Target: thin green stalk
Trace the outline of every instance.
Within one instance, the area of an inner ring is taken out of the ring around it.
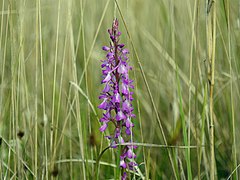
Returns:
[[[83,21],[84,19],[83,3],[82,1],[84,0],[81,0],[80,4],[81,6],[81,20],[82,42],[83,54],[84,64],[88,63],[87,62],[86,57],[86,51],[85,34],[85,29]],[[92,128],[91,121],[90,106],[88,102],[87,105],[87,114],[88,130],[88,135],[87,132],[87,128],[85,128],[84,129],[85,135],[84,133],[85,138],[86,138],[92,135]],[[89,96],[89,85],[88,70],[86,70],[85,77],[86,95],[88,98]],[[93,159],[93,148],[87,146],[85,147],[86,155],[86,161],[88,162],[88,154],[90,154],[90,159]],[[91,175],[94,171],[94,166],[92,165],[90,173]],[[89,171],[88,167],[88,163],[87,162],[86,165],[86,169],[87,173]],[[90,179],[89,174],[87,174],[87,179]],[[84,123],[85,127],[87,127],[87,122],[86,124],[84,120]],[[91,151],[90,152],[90,153],[87,152]]]
[[[80,146],[79,146],[81,154],[82,159],[86,160],[85,159],[84,145],[83,128],[83,123],[81,115],[81,108],[80,97],[77,91],[74,90],[74,100],[76,101],[74,105],[75,105],[76,113],[75,118],[74,116],[77,125],[77,129],[79,141]],[[70,40],[70,50],[72,57],[71,56],[72,62],[73,77],[74,82],[78,82],[77,68],[76,59],[77,50],[74,49],[74,42],[73,29],[72,20],[69,28]],[[84,180],[86,179],[86,165],[85,160],[82,165],[82,169],[83,177]]]
[[[238,164],[232,172],[227,179],[228,180],[234,175],[234,172],[235,174],[238,169],[239,167],[240,169],[240,164]]]
[[[184,115],[183,104],[182,95],[178,73],[176,74],[177,76],[177,81],[178,93],[179,101],[180,111],[180,115],[182,126],[183,135],[184,145],[188,147],[187,148],[185,151],[185,156],[187,165],[188,179],[192,179],[191,169],[190,154],[190,145],[188,139],[186,124],[185,113]]]
[[[53,81],[52,98],[52,107],[51,114],[52,112],[51,122],[51,126],[53,126],[55,122],[55,102],[56,96],[55,98],[56,90],[56,85],[57,67],[58,54],[59,36],[59,30],[60,18],[61,0],[59,0],[58,3],[58,12],[57,16],[56,33],[55,50],[54,60],[54,64]],[[51,167],[53,170],[54,166],[54,158],[55,160],[54,153],[54,135],[54,131],[52,130],[50,134],[50,153],[52,157],[51,158]]]
[[[38,8],[38,1],[36,1],[36,9],[37,7],[36,16],[36,22],[35,26],[36,32],[35,37],[36,35],[35,48],[36,53],[35,58],[36,58],[35,61],[36,61],[35,64],[35,108],[34,125],[34,138],[35,136],[34,143],[34,172],[36,177],[38,177],[38,125],[37,121],[38,119],[38,67],[39,49],[39,40],[38,42],[39,34],[39,25]]]
[[[196,5],[196,22],[195,27],[196,45],[196,63],[195,72],[197,72],[197,81],[195,97],[195,126],[196,132],[197,144],[198,146],[202,144],[200,138],[201,140],[201,132],[199,131],[198,124],[198,120],[197,122],[198,117],[198,113],[199,105],[197,101],[197,95],[200,93],[196,90],[199,88],[200,89],[205,89],[201,87],[202,82],[201,77],[200,64],[199,65],[200,57],[200,46],[199,29],[199,14],[200,4],[200,0],[197,0]],[[201,148],[197,148],[197,176],[199,180],[201,176]],[[204,115],[204,119],[200,118],[203,120],[205,120],[205,116]],[[205,121],[202,121],[202,124],[205,123]],[[203,105],[205,111],[205,107],[203,103]]]
[[[216,5],[217,1],[213,0],[207,2],[207,37],[208,53],[208,57],[210,65],[209,70],[209,75],[210,93],[209,98],[210,104],[209,103],[210,123],[210,132],[209,136],[210,140],[210,179],[213,180],[215,179],[215,152],[214,144],[215,146],[214,137],[214,104],[213,99],[214,81],[215,57],[216,34]]]
[[[70,152],[69,150],[69,155],[72,160],[73,157],[73,152],[72,154],[73,149],[72,146],[72,142],[73,141],[69,140],[69,148]],[[70,162],[70,178],[73,179],[74,179],[73,172],[73,164],[74,163]],[[72,132],[72,124],[71,119],[70,117],[69,124],[69,131]]]
[[[3,100],[4,96],[3,98],[4,87],[3,89],[4,85],[3,85],[5,74],[5,66],[6,62],[7,46],[8,31],[9,25],[9,20],[10,10],[10,6],[8,6],[8,12],[6,20],[6,23],[5,28],[6,26],[5,32],[6,32],[4,40],[3,58],[2,71],[2,75],[1,79],[2,85],[1,90],[0,105],[3,106]],[[0,43],[1,45],[1,40]]]
[[[4,29],[3,26],[4,28],[3,23],[4,23],[3,20],[4,20],[3,17],[4,17],[2,14],[1,18],[1,22],[0,35],[0,49],[2,49],[2,44],[3,30]],[[2,3],[2,13],[4,11],[5,1],[6,0],[3,0]],[[3,98],[1,97],[0,97],[1,99]]]
[[[85,74],[90,60],[94,46],[99,32],[101,26],[106,13],[107,9],[109,5],[110,0],[108,0],[105,6],[101,17],[96,31],[93,41],[90,48],[88,56],[87,55],[86,63],[85,63],[83,71],[79,81],[79,85],[80,87],[83,80]]]
[[[3,16],[2,14],[1,23],[0,38],[0,49],[2,49],[2,45],[3,29]],[[3,107],[2,109],[3,105],[2,103],[3,97],[3,86],[0,90],[0,111],[3,112]],[[1,81],[2,83],[4,78],[5,62],[5,58],[3,58],[2,71],[2,76]],[[1,160],[0,168],[0,172],[3,172],[3,161],[2,155],[0,155],[0,162]],[[3,0],[2,5],[2,13],[4,9],[4,6],[5,0]],[[6,23],[6,28],[8,25],[8,20]],[[3,173],[2,174],[0,177],[1,178],[3,179]],[[3,154],[2,153],[1,148],[0,150],[0,154]],[[5,52],[5,49],[2,51]]]
[[[47,143],[47,134],[46,130],[45,123],[47,117],[46,116],[45,93],[45,89],[44,72],[44,68],[43,55],[42,38],[42,33],[41,16],[41,0],[38,0],[38,4],[37,4],[39,24],[38,28],[39,36],[40,55],[40,60],[41,78],[42,96],[42,109],[43,113],[42,115],[43,119],[44,133],[44,145],[45,165],[45,169],[44,169],[46,174],[45,175],[45,179],[48,180],[48,169],[47,164],[48,160]],[[43,173],[42,175],[44,175]]]
[[[137,110],[138,114],[137,116],[139,120],[140,130],[141,141],[142,143],[144,142],[143,129],[141,114],[140,105],[139,101],[140,97],[138,86],[138,84],[136,74],[136,70],[134,68],[133,74],[134,72],[135,89],[136,87],[137,96],[136,100],[137,106]],[[145,158],[146,154],[146,151],[144,146],[142,151],[143,153],[143,161],[145,168],[146,179],[148,179],[149,172],[148,171],[146,157]]]
[[[237,168],[237,159],[236,142],[236,134],[235,125],[236,127],[235,118],[234,105],[233,88],[233,81],[234,73],[232,67],[232,55],[231,50],[232,52],[231,41],[231,32],[230,15],[230,0],[227,0],[227,18],[228,36],[228,56],[230,67],[230,76],[231,74],[230,83],[230,88],[231,104],[232,128],[232,133],[233,143],[232,147],[233,155],[232,154],[233,162],[233,170],[236,166]],[[234,175],[233,173],[233,178],[234,180],[238,180],[238,171],[235,171]]]
[[[171,0],[170,3],[170,12],[171,16],[170,14],[171,28],[171,49],[172,47],[171,55],[173,60],[175,61],[176,55],[176,41],[175,34],[176,36],[175,21],[175,0]],[[176,173],[178,177],[178,179],[180,179],[178,167],[179,167],[178,164],[178,150],[177,148],[172,151],[173,153],[174,164],[176,171]],[[174,117],[173,124],[173,129],[176,129],[177,127],[177,122],[175,118]],[[173,92],[175,95],[175,90],[173,87]]]
[[[205,125],[207,110],[207,97],[208,99],[207,92],[207,86],[206,84],[204,91],[204,101],[202,109],[201,120],[201,126],[200,141],[200,145],[198,149],[199,149],[198,158],[198,177],[200,177],[200,167],[202,159],[203,148],[201,148],[201,144],[202,145],[204,144],[205,130]]]
[[[66,37],[64,39],[63,53],[62,58],[61,67],[60,65],[61,69],[61,70],[59,90],[57,104],[57,106],[56,121],[54,124],[54,126],[59,127],[59,122],[60,112],[62,100],[63,83],[63,75],[65,67],[65,60],[66,48],[66,44],[67,34]],[[58,137],[58,131],[56,131],[54,135],[54,153],[53,157],[57,156],[56,155],[57,150],[56,146]],[[71,17],[69,17],[70,15],[71,10],[69,8],[68,12],[69,12],[68,14],[66,26],[66,32],[68,28],[70,23]],[[69,0],[68,3],[72,2]]]
[[[23,126],[24,128],[25,120],[24,116],[21,112],[21,107],[25,107],[23,92],[24,86],[23,76],[24,62],[24,40],[23,23],[25,19],[24,13],[23,15],[25,4],[27,2],[23,1],[20,5],[19,22],[18,21],[19,27],[19,44],[18,46],[19,50],[18,59],[17,76],[17,80],[16,107],[16,118],[17,116],[16,123],[16,130],[17,132],[24,131]],[[20,179],[24,177],[24,173],[22,169],[23,167],[18,158],[22,158],[23,154],[22,148],[25,148],[20,144],[22,143],[17,143],[17,147],[18,161],[18,168],[19,176],[18,176]]]
[[[80,125],[79,121],[82,122],[81,119],[81,106],[80,106],[78,93],[75,92],[74,95],[72,102],[69,102],[70,100],[72,89],[70,85],[68,97],[68,101],[70,106],[68,114],[65,122],[63,126],[64,128],[65,129],[68,117],[70,117],[71,110],[72,112],[74,103],[76,103],[76,109],[80,112],[77,112],[79,118],[76,117],[76,114],[74,117],[77,121],[77,125],[79,141],[80,145],[80,151],[83,159],[83,157],[85,157],[83,149],[82,140],[82,135],[79,129],[81,129],[81,125]],[[82,30],[82,23],[79,24],[76,46],[74,50],[73,45],[70,50],[72,57],[73,55],[72,60],[73,76],[74,82],[77,82],[77,72],[76,63],[78,52],[79,47],[80,43],[80,38]],[[73,36],[72,21],[69,21],[69,27],[67,32],[69,33],[70,45],[71,46],[74,42]],[[83,175],[85,179],[86,178],[85,169],[85,161],[83,161],[82,164],[78,164],[80,165],[80,172],[83,171]],[[82,7],[79,8],[82,14],[84,12],[84,8]],[[57,146],[60,144],[60,140],[62,139],[62,134],[61,134],[58,145]],[[80,6],[84,3],[82,3],[83,0],[80,1]],[[70,118],[69,118],[70,120],[72,119]],[[82,22],[82,17],[81,20]],[[71,69],[70,71],[72,71]]]
[[[79,82],[79,87],[80,87],[83,80],[85,74],[87,70],[88,64],[90,60],[94,46],[99,32],[101,26],[103,21],[103,19],[106,13],[107,9],[109,5],[110,0],[108,0],[105,6],[101,17],[96,31],[92,44],[90,48],[89,53],[85,61],[84,68],[81,76]],[[102,149],[102,140],[101,143],[101,148],[99,149]],[[79,32],[79,36],[81,31],[81,29]],[[82,22],[80,26],[82,27]],[[76,79],[75,82],[78,82]],[[82,145],[81,147],[83,147]],[[83,14],[82,15],[83,17]],[[83,22],[83,19],[82,20]],[[79,40],[78,41],[79,43]],[[79,131],[79,128],[78,129]]]
[[[68,35],[67,33],[64,39],[63,53],[61,65],[61,73],[60,78],[59,93],[58,98],[56,118],[56,122],[55,122],[54,126],[58,128],[59,126],[59,121],[61,116],[60,116],[62,101],[62,92],[64,88],[63,86],[63,82],[65,67],[66,51],[67,43],[67,39]],[[57,146],[58,148],[59,142],[63,139],[58,137],[58,131],[55,132],[54,145],[54,150],[53,157],[55,157],[57,152],[59,152]],[[66,27],[66,32],[68,32],[71,20],[71,1],[68,1],[68,13]],[[72,179],[72,163],[70,163],[70,176]],[[70,143],[69,148],[71,149],[72,148],[71,144],[71,140]],[[70,132],[71,130],[71,122],[69,126]],[[72,157],[71,151],[70,149],[70,157],[71,155]]]
[[[191,20],[192,22],[192,27],[191,46],[190,53],[189,70],[189,89],[188,96],[189,94],[188,103],[189,106],[188,111],[188,144],[190,147],[191,137],[191,104],[191,100],[192,98],[191,93],[192,75],[193,51],[195,35],[194,31],[196,18],[197,2],[198,1],[195,1],[194,6],[193,19]],[[191,162],[191,158],[190,151],[191,153],[190,149],[188,149],[187,154],[187,167],[188,179],[192,179]],[[188,7],[190,7],[190,3],[188,0]],[[190,13],[191,15],[191,12]]]

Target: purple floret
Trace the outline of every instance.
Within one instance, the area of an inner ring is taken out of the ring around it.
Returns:
[[[102,74],[103,74],[101,83],[105,85],[100,96],[99,97],[102,101],[98,107],[100,109],[104,110],[103,117],[99,119],[102,124],[99,130],[103,133],[108,128],[108,124],[112,123],[115,128],[113,133],[110,134],[112,135],[104,136],[111,142],[110,146],[113,148],[118,148],[117,144],[120,144],[125,142],[129,142],[130,137],[132,134],[132,128],[134,125],[131,119],[136,117],[133,113],[134,109],[132,105],[133,97],[132,98],[133,92],[130,90],[134,88],[133,81],[129,77],[129,73],[132,69],[132,67],[128,65],[129,61],[128,55],[129,53],[128,49],[126,49],[124,44],[119,43],[121,33],[118,28],[119,24],[118,20],[116,19],[112,23],[112,28],[108,30],[110,38],[110,46],[103,46],[102,48],[106,53],[106,59],[101,60],[102,64]],[[133,146],[124,146],[121,148],[120,165],[119,165],[123,170],[122,175],[122,179],[127,179],[126,169],[133,170],[137,163],[133,160],[137,157],[133,151],[136,147],[132,145]]]

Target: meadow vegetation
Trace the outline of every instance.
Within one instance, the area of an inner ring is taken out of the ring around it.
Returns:
[[[240,104],[240,0],[194,0],[117,0],[58,0],[54,1],[44,0],[0,0],[0,179],[119,179],[119,152],[110,148],[102,153],[109,143],[104,137],[109,131],[101,133],[99,119],[103,112],[97,108],[101,101],[98,97],[103,88],[101,81],[101,61],[106,55],[101,49],[103,45],[108,45],[110,40],[107,31],[116,16],[119,21],[119,27],[122,33],[121,40],[129,50],[130,64],[134,68],[130,75],[135,84],[133,105],[136,116],[134,120],[133,140],[139,147],[135,150],[138,167],[137,172],[129,172],[128,176],[132,179],[238,179],[240,166],[240,120],[239,116]],[[97,162],[100,154],[99,165]]]

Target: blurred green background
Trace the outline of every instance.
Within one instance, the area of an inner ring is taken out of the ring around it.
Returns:
[[[101,152],[109,143],[99,131],[99,120],[103,111],[96,109],[100,101],[98,97],[102,89],[100,60],[105,59],[105,53],[101,50],[102,46],[110,44],[107,29],[111,27],[112,21],[117,16],[122,31],[121,42],[125,43],[130,52],[130,63],[134,68],[130,75],[134,82],[134,111],[137,116],[133,130],[135,142],[141,143],[136,152],[139,172],[129,173],[129,179],[210,179],[209,110],[209,94],[208,69],[210,64],[207,53],[208,44],[206,35],[208,8],[212,9],[210,2],[197,0],[118,0],[119,10],[114,0],[0,0],[0,159],[0,169],[1,179],[94,179],[93,175],[96,169],[95,162]],[[216,47],[214,101],[215,157],[216,179],[225,179],[232,174],[233,179],[238,179],[240,145],[238,141],[240,137],[239,127],[240,93],[239,89],[240,47],[240,0],[215,0],[212,5],[216,7]],[[100,161],[98,179],[117,179],[118,166],[117,161],[118,153],[111,149],[106,151]],[[166,147],[159,124],[160,120],[169,147]],[[172,166],[169,159],[168,150],[173,161]],[[125,28],[120,11],[126,23]],[[127,28],[131,36],[131,40],[127,34]],[[147,81],[143,80],[143,72]],[[146,85],[150,88],[149,92]]]

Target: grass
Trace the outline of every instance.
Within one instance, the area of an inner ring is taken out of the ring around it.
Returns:
[[[132,179],[239,179],[239,146],[238,139],[240,138],[238,110],[240,106],[239,76],[240,62],[239,64],[240,25],[239,0],[215,1],[166,0],[138,1],[91,0],[27,1],[1,0],[0,5],[0,171],[0,179],[91,179],[96,175],[98,179],[118,179],[120,172],[118,166],[118,153],[110,148],[104,151],[109,146],[103,134],[99,132],[101,112],[97,107],[99,103],[98,96],[102,89],[100,61],[105,56],[100,47],[109,43],[107,32],[115,16],[119,19],[122,34],[121,42],[125,43],[130,51],[131,65],[135,68],[131,75],[135,82],[134,103],[136,117],[133,137],[138,146],[136,153],[139,165],[136,172],[129,172]]]

